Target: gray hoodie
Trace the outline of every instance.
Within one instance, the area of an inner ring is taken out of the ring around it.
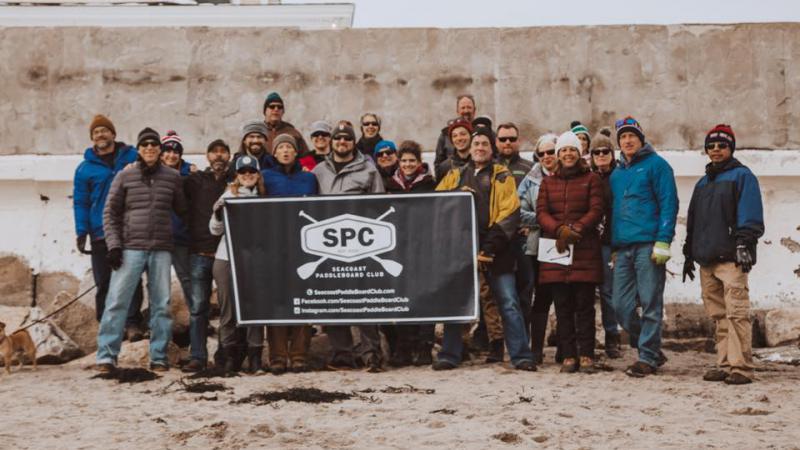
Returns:
[[[350,162],[337,174],[332,160],[333,156],[331,153],[313,169],[312,173],[317,177],[320,195],[345,194],[384,193],[385,191],[380,174],[372,162],[359,152],[355,151],[355,158]]]

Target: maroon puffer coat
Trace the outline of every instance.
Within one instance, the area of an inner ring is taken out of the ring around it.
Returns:
[[[596,227],[604,215],[603,182],[597,174],[591,172],[585,162],[581,160],[578,166],[568,169],[561,169],[553,176],[543,178],[537,201],[537,222],[541,225],[542,237],[556,239],[556,230],[562,225],[571,225],[573,229],[582,235],[582,239],[575,245],[572,265],[568,266],[546,263],[540,265],[540,283],[603,283],[603,274],[600,238]]]

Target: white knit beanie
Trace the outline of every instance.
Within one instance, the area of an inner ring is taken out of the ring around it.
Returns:
[[[581,142],[575,133],[571,131],[566,131],[557,138],[556,145],[556,154],[558,155],[563,148],[572,147],[576,149],[580,152],[581,146]]]

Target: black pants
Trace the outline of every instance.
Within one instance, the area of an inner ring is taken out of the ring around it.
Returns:
[[[580,356],[594,357],[595,339],[595,291],[596,285],[591,283],[572,283],[568,284],[559,283],[551,285],[554,303],[556,307],[557,329],[557,335],[563,358],[576,358]]]
[[[386,337],[390,348],[390,352],[393,354],[398,350],[410,351],[416,349],[424,344],[428,344],[432,346],[435,338],[433,324],[401,324],[399,325],[382,325],[381,330]]]
[[[532,309],[532,313],[539,314],[549,314],[552,303],[553,304],[552,285],[548,284],[539,284],[539,277],[540,273],[539,266],[539,262],[536,258],[536,256],[529,256],[532,264],[535,277],[535,287],[534,299]]]
[[[93,276],[96,286],[96,294],[95,298],[96,310],[96,320],[100,323],[105,307],[105,302],[109,287],[112,270],[107,261],[106,257],[108,250],[104,239],[91,241],[91,260]],[[141,278],[135,290],[127,315],[126,325],[140,325],[144,322],[140,311],[143,299],[143,292]]]

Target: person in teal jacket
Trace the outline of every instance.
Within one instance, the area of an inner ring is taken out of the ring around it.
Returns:
[[[612,194],[611,245],[614,252],[613,303],[618,321],[631,337],[631,342],[637,344],[639,354],[638,361],[626,369],[626,374],[633,377],[643,377],[653,373],[667,361],[661,350],[661,334],[663,315],[663,295],[666,271],[665,263],[670,259],[670,245],[674,237],[678,206],[677,188],[672,168],[646,141],[640,124],[630,116],[616,122],[616,136],[621,152],[618,165],[609,178]],[[637,305],[641,305],[641,318],[637,311]]]
[[[114,176],[128,165],[136,161],[138,154],[136,148],[116,141],[116,132],[113,123],[104,115],[96,115],[91,122],[89,129],[93,145],[85,150],[84,159],[76,169],[73,182],[73,208],[77,240],[77,248],[80,253],[91,254],[91,261],[93,276],[97,288],[95,297],[96,311],[96,319],[99,323],[103,313],[111,275],[111,269],[106,260],[107,250],[103,228],[103,212],[110,186]],[[127,320],[128,338],[137,341],[143,337],[140,327],[142,319],[139,313],[143,296],[140,282],[135,292]],[[91,242],[91,251],[86,250],[87,237]]]

